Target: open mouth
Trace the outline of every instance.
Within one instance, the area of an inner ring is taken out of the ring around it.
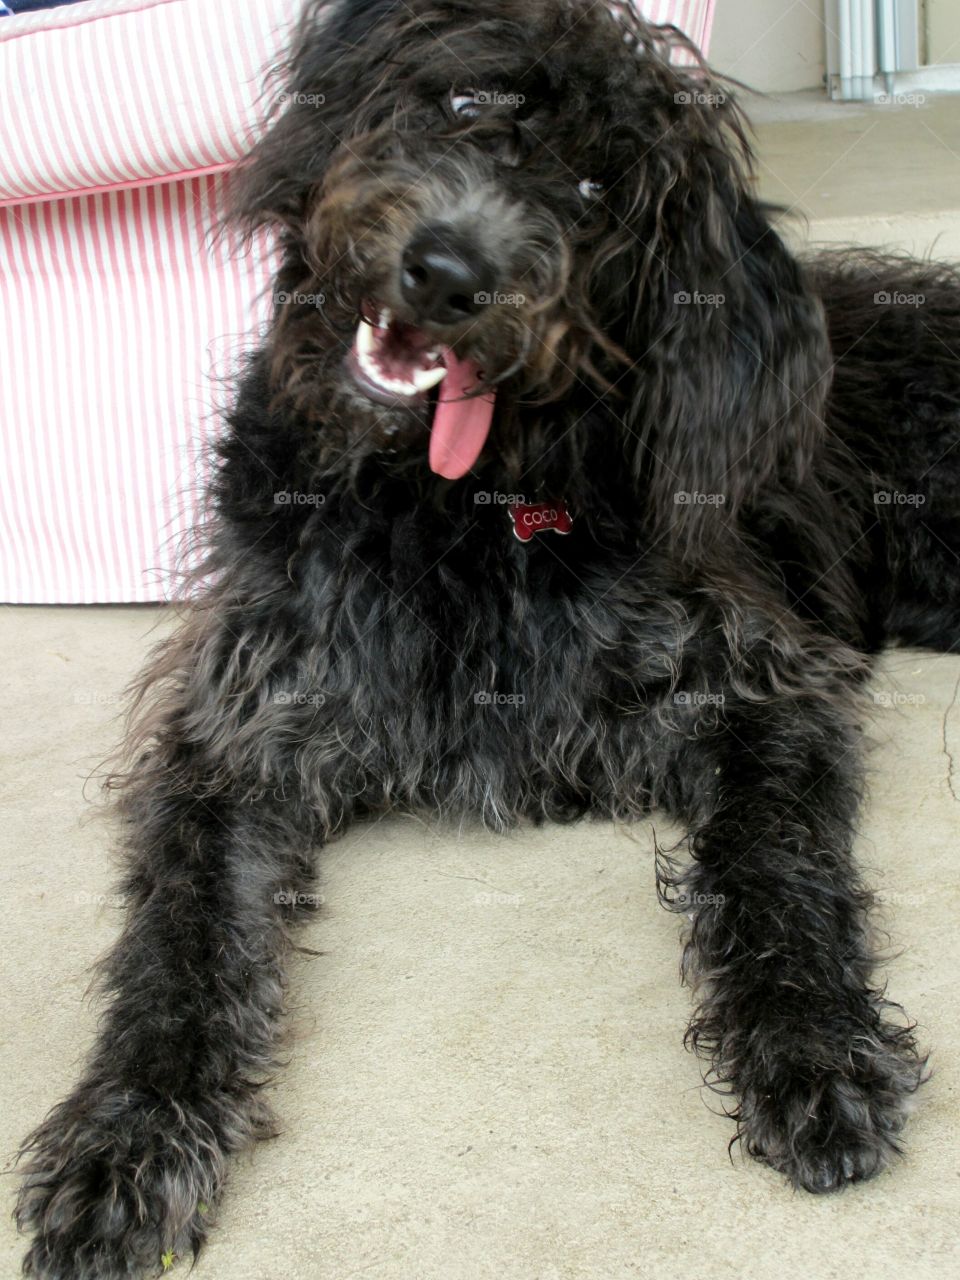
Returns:
[[[442,351],[427,334],[414,326],[394,318],[388,309],[381,308],[374,323],[364,317],[358,325],[353,351],[356,367],[370,390],[381,393],[390,403],[398,397],[407,398],[421,395],[443,380],[448,369],[442,358]]]
[[[476,394],[484,378],[475,361],[457,355],[451,346],[440,345],[424,331],[395,317],[386,307],[364,308],[347,365],[356,385],[369,399],[392,406],[422,397],[434,386],[440,387],[430,432],[429,465],[434,472],[448,479],[459,479],[472,468],[484,447],[492,422],[495,397],[492,392]]]

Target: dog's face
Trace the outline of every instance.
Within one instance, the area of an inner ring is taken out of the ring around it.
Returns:
[[[318,25],[308,16],[294,60],[285,134],[288,146],[306,135],[312,152],[291,212],[304,272],[284,296],[323,299],[312,314],[281,309],[277,326],[308,362],[307,381],[333,383],[352,396],[350,419],[369,442],[422,439],[426,423],[433,421],[431,461],[442,474],[461,475],[472,465],[486,441],[496,396],[559,399],[578,377],[593,383],[621,355],[613,334],[623,313],[625,282],[634,276],[643,250],[629,227],[637,194],[637,163],[648,135],[663,123],[637,118],[645,78],[636,46],[637,29],[606,8],[499,2],[466,5],[452,0],[375,0],[343,6]]]
[[[323,413],[327,431],[361,450],[419,450],[434,471],[453,480],[468,472],[486,450],[543,448],[545,413],[564,430],[602,404],[648,453],[643,418],[683,412],[664,374],[701,356],[704,382],[717,381],[709,342],[729,353],[746,392],[754,373],[706,305],[684,305],[684,294],[729,298],[726,329],[769,349],[768,322],[747,313],[754,306],[783,304],[783,288],[763,266],[766,224],[746,193],[742,139],[735,110],[701,65],[682,70],[670,64],[672,35],[646,26],[629,6],[572,0],[348,0],[308,6],[290,61],[284,112],[251,156],[240,192],[240,210],[250,221],[277,221],[285,227],[285,258],[270,344],[275,380],[305,409]],[[737,392],[715,385],[723,413],[736,411]],[[783,365],[784,351],[756,351],[762,363]],[[708,387],[690,386],[686,398],[701,404]]]

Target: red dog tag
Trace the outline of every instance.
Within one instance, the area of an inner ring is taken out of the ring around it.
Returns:
[[[527,542],[537,533],[549,530],[559,534],[568,534],[572,527],[572,520],[565,503],[562,499],[553,499],[544,502],[532,504],[511,503],[508,507],[508,513],[512,523],[514,535],[522,542]]]

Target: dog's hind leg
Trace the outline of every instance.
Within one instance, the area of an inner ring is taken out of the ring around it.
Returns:
[[[960,650],[960,270],[952,266],[856,249],[821,254],[809,265],[826,308],[832,346],[837,358],[827,410],[831,438],[842,446],[835,460],[846,474],[860,477],[849,500],[861,508],[865,544],[874,546],[870,569],[861,586],[876,611],[876,644],[892,641],[950,651]]]
[[[873,597],[883,603],[883,633],[885,640],[947,652],[960,652],[960,502],[958,498],[960,475],[955,452],[960,449],[960,428],[958,424],[951,447],[954,452],[940,460],[931,475],[908,476],[900,482],[915,486],[906,496],[912,501],[904,505],[881,504],[877,517],[883,532],[885,555],[878,558],[877,579],[872,585]]]
[[[296,800],[272,795],[240,803],[209,786],[186,747],[174,747],[151,763],[139,762],[122,805],[131,857],[123,888],[128,912],[126,926],[102,969],[109,1005],[81,1083],[46,1118],[25,1143],[26,1169],[17,1210],[18,1223],[36,1234],[23,1265],[26,1274],[48,1280],[113,1280],[157,1272],[174,1257],[200,1248],[220,1192],[227,1156],[270,1129],[269,1111],[258,1091],[271,1067],[283,991],[282,965],[289,890],[303,887],[309,866],[310,825]]]
[[[843,711],[824,702],[783,700],[729,711],[716,734],[685,743],[681,767],[695,771],[713,797],[708,815],[688,837],[692,862],[684,869],[662,860],[660,882],[663,899],[692,917],[683,970],[700,997],[687,1042],[713,1062],[708,1081],[735,1096],[738,1134],[748,1152],[784,1173],[795,1186],[822,1193],[877,1174],[898,1149],[898,1134],[924,1070],[909,1027],[891,1017],[896,1011],[871,984],[874,962],[868,927],[869,896],[860,883],[851,852],[859,793],[857,732]]]

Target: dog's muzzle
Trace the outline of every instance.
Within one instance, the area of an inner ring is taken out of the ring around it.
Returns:
[[[416,233],[403,252],[401,271],[401,294],[419,323],[431,323],[444,326],[461,324],[479,311],[494,293],[497,283],[494,271],[466,241],[449,227],[430,226]]]
[[[366,302],[347,365],[357,385],[371,400],[392,405],[421,401],[434,386],[439,387],[430,434],[429,465],[435,473],[452,480],[461,478],[478,460],[491,428],[495,398],[492,393],[476,394],[484,376],[474,360],[456,353],[449,341],[443,341],[444,330],[456,332],[462,342],[464,328],[493,298],[497,281],[493,270],[456,230],[441,224],[419,228],[401,254],[399,292],[411,319],[401,319],[377,299]]]

